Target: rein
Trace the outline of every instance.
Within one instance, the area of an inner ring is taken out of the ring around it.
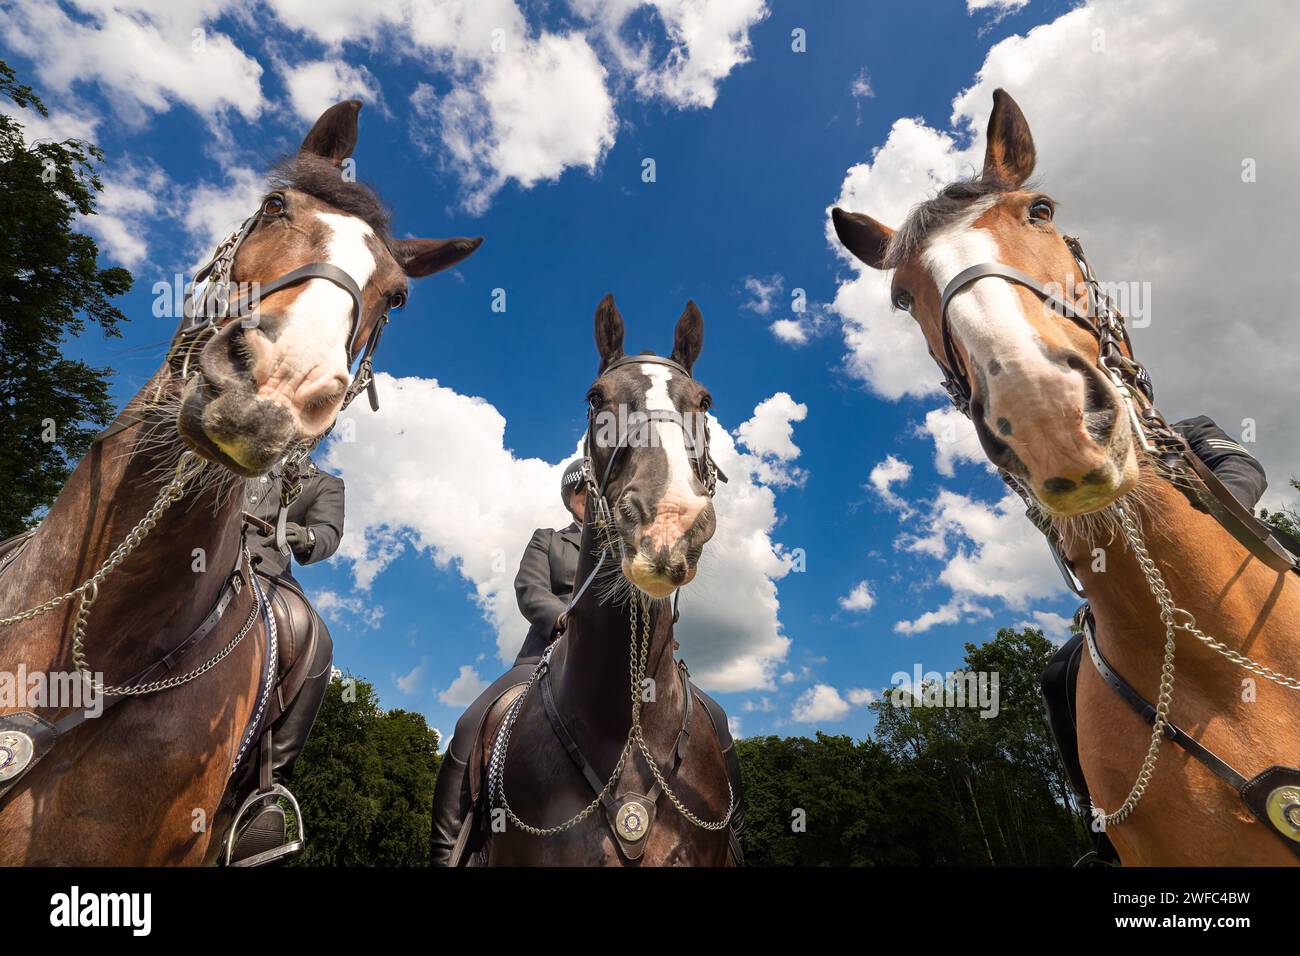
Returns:
[[[1098,282],[1078,239],[1066,235],[1065,242],[1083,276],[1089,307],[1085,314],[1019,269],[1000,262],[978,263],[956,274],[943,289],[940,308],[940,332],[945,362],[930,352],[944,375],[944,386],[954,406],[970,419],[972,391],[957,354],[947,313],[952,298],[972,283],[988,276],[1030,288],[1050,308],[1091,332],[1098,342],[1097,364],[1119,391],[1140,447],[1167,471],[1195,477],[1194,492],[1207,511],[1258,560],[1277,572],[1300,571],[1300,563],[1260,520],[1238,502],[1155,408],[1151,375],[1136,359],[1123,317]],[[1148,552],[1141,530],[1129,506],[1120,501],[1116,509],[1123,534],[1159,607],[1165,640],[1157,702],[1152,706],[1107,663],[1099,648],[1087,603],[1075,617],[1099,674],[1152,726],[1151,741],[1129,794],[1118,809],[1110,814],[1094,805],[1093,814],[1103,827],[1123,822],[1136,808],[1153,777],[1163,738],[1172,740],[1240,792],[1250,809],[1300,856],[1300,770],[1274,766],[1249,781],[1168,719],[1173,700],[1177,631],[1188,633],[1239,667],[1293,691],[1300,691],[1300,681],[1255,661],[1200,630],[1192,613],[1176,605],[1161,573]],[[1019,478],[999,468],[1000,477],[1024,499],[1031,519],[1044,535],[1069,589],[1087,599],[1066,558],[1060,538]]]
[[[122,685],[105,685],[90,668],[85,649],[86,628],[101,585],[148,537],[165,511],[184,497],[187,485],[205,466],[191,450],[183,451],[171,478],[160,490],[152,506],[88,579],[69,591],[0,620],[0,627],[33,620],[76,598],[71,657],[85,685],[106,698],[104,710],[126,697],[142,696],[182,686],[204,675],[232,653],[262,618],[268,641],[257,703],[234,758],[231,773],[237,769],[259,729],[275,682],[277,646],[275,623],[266,598],[258,584],[246,543],[242,540],[235,566],[209,615],[177,648]],[[325,279],[345,290],[353,301],[347,347],[349,366],[357,348],[362,310],[362,291],[351,275],[334,264],[320,261],[306,264],[260,286],[232,304],[230,298],[234,260],[247,237],[263,222],[277,217],[263,206],[226,237],[193,276],[192,289],[205,284],[186,301],[185,316],[168,349],[164,365],[178,372],[183,381],[202,371],[190,366],[195,355],[234,313],[253,328],[261,318],[255,309],[260,297],[310,279]],[[25,711],[0,717],[0,798],[66,734],[88,719],[86,711],[72,712],[52,724]],[[156,673],[170,671],[181,656],[215,627],[246,582],[253,596],[250,614],[236,635],[204,663],[180,675],[152,679]],[[312,441],[302,443],[285,457],[282,470],[281,505],[275,531],[276,545],[284,550],[287,508],[300,492],[303,478],[302,464],[333,427]],[[373,370],[373,355],[390,314],[385,309],[362,349],[358,369],[343,398],[344,410],[363,389],[367,391],[372,410],[379,410]],[[144,422],[144,418],[124,413],[94,438],[95,445]],[[0,572],[15,558],[25,541],[0,558]]]
[[[249,327],[256,327],[261,317],[255,309],[263,297],[305,281],[324,279],[343,289],[352,299],[350,329],[346,350],[350,367],[357,352],[363,301],[362,291],[353,277],[344,269],[325,261],[311,262],[256,287],[234,302],[230,302],[233,266],[238,253],[246,240],[262,222],[278,218],[278,214],[266,212],[265,204],[218,245],[211,256],[195,273],[191,286],[194,291],[185,306],[185,319],[174,338],[167,357],[168,364],[180,360],[180,375],[185,380],[192,374],[189,363],[206,338],[217,333],[226,319],[236,315]],[[372,411],[378,411],[378,397],[374,380],[373,357],[390,313],[385,309],[360,353],[360,363],[342,401],[344,410],[363,389],[367,392]],[[283,198],[279,193],[272,193],[268,198]]]
[[[488,768],[488,806],[499,804],[512,824],[528,834],[541,837],[559,835],[575,827],[604,804],[608,808],[619,843],[632,859],[640,856],[640,847],[632,848],[649,832],[659,791],[664,794],[683,817],[699,829],[719,832],[727,827],[735,810],[735,794],[728,779],[729,800],[726,812],[720,820],[706,821],[686,807],[671,787],[644,737],[641,721],[642,692],[651,640],[650,601],[640,594],[630,602],[629,616],[631,635],[629,658],[631,725],[619,759],[603,787],[559,717],[549,690],[549,662],[558,640],[548,646],[522,694],[513,702],[494,740]],[[541,828],[523,821],[511,807],[505,793],[504,776],[510,736],[527,697],[540,681],[550,722],[597,796],[575,815],[555,826]],[[626,794],[617,802],[612,793],[635,747],[640,751],[656,782],[651,794]],[[683,759],[691,711],[691,689],[683,668],[678,666],[685,694],[683,724],[674,747],[673,773],[678,769]]]
[[[563,635],[548,645],[524,690],[509,708],[494,739],[488,766],[488,806],[500,805],[513,825],[533,836],[554,836],[574,828],[604,804],[620,848],[632,859],[640,858],[644,838],[653,822],[658,794],[663,793],[688,823],[707,831],[726,830],[735,811],[735,793],[728,778],[729,802],[723,818],[707,822],[688,808],[672,789],[644,737],[641,724],[642,692],[651,640],[650,601],[644,594],[636,594],[629,603],[629,666],[632,726],[615,767],[603,786],[560,719],[549,690],[550,658]],[[505,794],[504,779],[507,753],[511,734],[530,692],[540,682],[550,724],[596,795],[591,802],[564,822],[544,829],[525,822],[515,813]],[[619,453],[628,446],[629,434],[622,433],[597,483],[591,450],[596,412],[591,409],[579,482],[585,486],[593,523],[606,541],[614,525],[613,511],[606,495]],[[688,445],[688,453],[696,462],[696,473],[710,498],[715,496],[717,482],[729,480],[712,459],[708,443],[707,418],[701,447],[695,446],[684,415],[676,410],[650,410],[643,413],[645,426],[657,421],[680,425]],[[635,747],[640,751],[656,782],[649,795],[627,794],[616,800],[612,793]],[[671,777],[683,761],[691,712],[692,691],[683,666],[678,664],[684,692],[683,725],[676,742]],[[690,373],[677,361],[653,355],[621,357],[602,370],[602,375],[625,365],[648,363],[665,365],[690,379]],[[564,614],[572,611],[610,557],[611,547],[604,545],[594,567],[567,605]],[[674,603],[673,622],[679,619]]]

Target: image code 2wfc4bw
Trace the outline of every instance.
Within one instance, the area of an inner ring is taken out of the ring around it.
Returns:
[[[704,868],[702,892],[740,895],[754,880],[893,907],[915,901],[918,879],[978,901],[1028,900],[1007,924],[1027,937],[1057,924],[1050,901],[1081,898],[1080,930],[1191,929],[1212,934],[1281,925],[1288,872],[1300,856],[1300,425],[1300,348],[1293,326],[1300,134],[1287,93],[1300,83],[1300,12],[1284,0],[1256,0],[1229,10],[1207,0],[618,0],[400,0],[307,7],[291,0],[32,0],[0,6],[0,648],[0,866],[15,868],[16,911],[40,930],[171,936],[203,898],[230,910],[242,878],[262,897],[400,919],[420,899],[484,900],[458,869],[538,869],[625,900],[598,870]]]

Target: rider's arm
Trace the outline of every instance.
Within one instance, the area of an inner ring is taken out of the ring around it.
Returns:
[[[1198,416],[1175,423],[1173,427],[1185,437],[1193,451],[1246,508],[1253,509],[1268,486],[1263,467],[1243,446],[1228,435],[1209,416]]]
[[[315,541],[309,549],[301,551],[295,550],[295,556],[301,565],[312,564],[329,558],[338,548],[344,529],[344,511],[345,489],[343,479],[321,471],[316,482],[316,493],[306,504],[305,513],[299,516],[299,523],[310,532]]]
[[[549,555],[551,540],[554,533],[551,529],[538,529],[534,533],[523,555],[515,581],[515,587],[519,609],[530,623],[550,634],[567,605],[552,592]]]

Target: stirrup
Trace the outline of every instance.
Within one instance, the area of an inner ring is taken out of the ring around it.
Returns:
[[[301,810],[295,797],[286,787],[273,782],[269,788],[255,791],[244,802],[235,816],[226,836],[223,865],[234,867],[253,867],[262,866],[295,855],[305,847],[305,833]],[[250,812],[259,805],[278,799],[288,801],[297,830],[297,837],[278,846],[267,849],[240,860],[234,860],[234,853],[242,822],[248,817],[250,824],[255,817],[250,817]]]

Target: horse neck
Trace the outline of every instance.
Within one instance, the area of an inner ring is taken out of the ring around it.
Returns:
[[[1300,622],[1300,580],[1295,574],[1273,571],[1255,558],[1211,516],[1193,507],[1184,494],[1168,481],[1148,474],[1136,509],[1147,551],[1163,577],[1175,605],[1193,614],[1200,629],[1232,648],[1290,674],[1300,673],[1300,645],[1294,639],[1295,628]],[[1066,552],[1086,590],[1097,623],[1100,647],[1116,669],[1145,692],[1153,691],[1159,672],[1166,637],[1158,604],[1123,532],[1116,530],[1112,539],[1071,543]],[[1219,692],[1223,676],[1247,677],[1212,650],[1181,632],[1177,636],[1179,681],[1196,680],[1212,685],[1217,675]]]
[[[103,671],[108,681],[124,680],[169,652],[206,617],[236,563],[239,550],[240,481],[194,480],[184,496],[165,510],[148,536],[100,585],[86,631],[86,652],[92,668]],[[155,503],[162,488],[171,479],[183,447],[171,422],[136,425],[94,444],[80,461],[44,519],[22,562],[37,575],[23,574],[29,584],[16,599],[30,604],[48,594],[63,593],[91,577]],[[76,600],[38,621],[67,651]],[[153,381],[132,399],[123,415],[142,416],[147,406],[143,396],[155,386]]]
[[[599,575],[570,612],[566,632],[552,659],[553,686],[558,708],[585,731],[578,739],[590,739],[594,734],[621,746],[631,722],[631,689],[630,656],[633,645],[628,601],[639,599],[639,595],[619,601],[601,599],[609,580],[619,573],[617,555],[609,555]],[[680,725],[682,693],[676,670],[671,609],[667,600],[650,602],[651,634],[645,676],[653,681],[655,703],[642,707],[642,724],[649,741],[663,736],[657,730]],[[591,523],[585,523],[575,587],[580,587],[597,563],[601,548]],[[638,640],[643,625],[638,613]]]

